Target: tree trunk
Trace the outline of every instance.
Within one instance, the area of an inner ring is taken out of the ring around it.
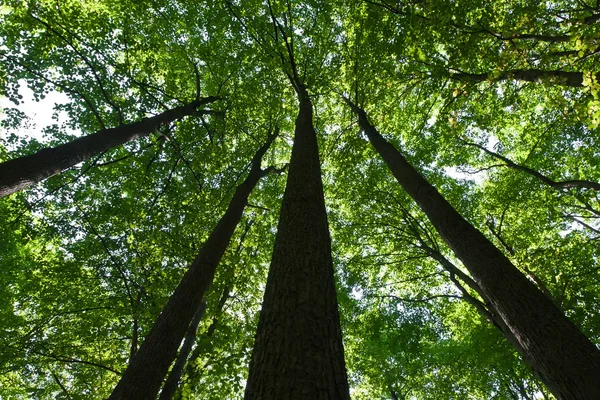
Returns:
[[[155,400],[163,380],[177,352],[185,333],[202,301],[205,292],[212,282],[217,267],[241,218],[251,192],[261,177],[271,170],[261,170],[260,166],[262,157],[276,136],[271,134],[267,141],[254,156],[251,170],[248,176],[237,188],[227,210],[216,226],[159,316],[153,327],[112,393],[109,399]]]
[[[297,85],[300,106],[286,188],[282,203],[279,224],[256,337],[245,395],[246,400],[263,400],[350,399],[346,374],[331,255],[331,246],[324,200],[316,135],[312,120],[312,104],[303,85]]]
[[[396,179],[423,210],[442,237],[469,271],[489,301],[492,308],[504,322],[519,343],[517,349],[558,399],[596,399],[600,391],[600,352],[531,281],[526,278],[484,235],[465,220],[407,161],[394,146],[384,139],[369,122],[365,112],[350,101],[346,100],[359,117],[359,123],[374,147],[386,162]]]
[[[183,117],[200,113],[197,108],[203,105],[216,101],[218,97],[207,97],[177,108],[172,109],[155,116],[143,119],[137,122],[113,128],[104,129],[90,135],[78,138],[53,148],[46,148],[34,154],[10,160],[0,164],[0,198],[11,194],[57,174],[100,153],[135,139],[146,136],[154,132],[160,127]]]
[[[430,256],[438,261],[450,274],[450,279],[461,292],[465,301],[473,306],[480,315],[490,322],[493,326],[497,328],[512,346],[522,355],[523,352],[520,341],[516,338],[511,330],[506,324],[504,320],[497,315],[494,311],[489,309],[490,302],[486,295],[477,284],[477,283],[461,271],[440,253],[435,254],[430,254]],[[482,302],[470,295],[466,289],[460,284],[455,275],[458,275],[464,282],[481,296],[484,302]]]
[[[178,387],[181,376],[189,355],[196,340],[196,333],[200,322],[206,310],[206,303],[202,302],[195,314],[189,326],[182,346],[170,373],[166,380],[159,397],[159,400],[171,400]]]

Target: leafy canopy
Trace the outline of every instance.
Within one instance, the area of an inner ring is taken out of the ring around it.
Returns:
[[[4,109],[0,162],[106,128],[132,122],[193,100],[198,94],[222,97],[213,108],[221,113],[180,120],[151,135],[107,152],[33,188],[0,201],[1,282],[0,393],[5,398],[105,398],[227,204],[234,188],[247,172],[251,156],[275,124],[283,132],[264,160],[281,168],[289,158],[296,107],[295,95],[284,73],[294,73],[281,57],[291,47],[300,76],[313,98],[333,247],[347,364],[353,399],[551,398],[498,332],[468,300],[480,301],[477,294],[441,264],[438,255],[463,270],[418,209],[401,190],[363,136],[338,95],[344,92],[366,109],[376,125],[470,222],[483,232],[595,342],[599,343],[597,246],[600,206],[596,191],[579,187],[555,188],[522,169],[511,168],[500,156],[558,182],[572,180],[600,181],[598,51],[600,10],[592,2],[554,2],[454,0],[394,2],[346,0],[271,1],[270,6],[287,36],[283,39],[273,25],[268,4],[262,1],[165,1],[13,0],[0,7],[0,93],[15,104]],[[208,306],[177,396],[207,399],[238,398],[242,395],[285,179],[271,174],[258,185],[206,299]],[[36,123],[25,116],[20,86],[32,89],[35,102],[58,91],[69,100],[55,105],[56,123],[43,128],[43,137],[29,138],[23,128]]]

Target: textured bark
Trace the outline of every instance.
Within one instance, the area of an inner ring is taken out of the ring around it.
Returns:
[[[202,302],[195,314],[189,326],[182,346],[175,362],[170,372],[160,393],[159,400],[171,400],[178,387],[181,376],[189,355],[196,340],[196,333],[200,322],[206,310],[206,303]]]
[[[346,100],[359,117],[359,123],[374,147],[389,167],[396,179],[426,214],[440,235],[466,267],[490,304],[491,309],[499,316],[518,343],[517,349],[558,399],[596,399],[600,391],[600,352],[531,281],[526,278],[484,235],[465,220],[407,161],[394,146],[384,139],[368,120],[365,111]]]
[[[141,121],[112,128],[104,129],[90,135],[78,138],[57,147],[44,149],[34,154],[10,160],[0,164],[0,198],[26,188],[36,183],[48,178],[91,158],[105,151],[135,139],[149,135],[162,126],[184,117],[199,113],[196,108],[217,100],[217,97],[207,97],[183,106],[166,111],[153,117],[146,118]]]
[[[219,221],[159,316],[111,395],[110,399],[154,400],[169,368],[175,357],[184,335],[201,303],[205,292],[212,283],[217,266],[220,261],[241,218],[251,192],[261,177],[270,170],[261,170],[260,165],[262,157],[276,136],[272,134],[265,145],[257,152],[252,161],[252,167],[248,176],[237,188],[224,215]]]
[[[285,193],[282,203],[279,224],[256,337],[245,395],[245,400],[296,400],[327,400],[350,399],[346,374],[331,255],[331,246],[324,200],[316,135],[312,121],[312,105],[305,88],[298,84],[300,110],[296,123],[295,136]]]
[[[513,70],[504,72],[496,76],[490,73],[452,73],[448,75],[452,79],[471,82],[496,81],[502,81],[510,79],[532,82],[539,82],[543,80],[547,80],[554,84],[558,85],[574,87],[583,87],[583,74],[580,72],[573,72],[557,70],[549,70],[531,69],[529,70]]]

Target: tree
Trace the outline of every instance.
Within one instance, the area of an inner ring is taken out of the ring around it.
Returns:
[[[314,398],[349,399],[349,393],[335,287],[331,250],[331,243],[324,200],[317,137],[313,123],[313,104],[303,81],[296,61],[293,37],[295,15],[289,3],[283,17],[285,26],[279,22],[272,4],[268,1],[269,12],[273,25],[275,46],[279,45],[280,38],[285,44],[285,51],[276,50],[287,78],[298,96],[299,110],[295,123],[295,131],[287,183],[281,207],[279,223],[254,346],[245,393],[245,399],[280,398]]]
[[[482,297],[490,304],[494,312],[502,319],[506,335],[541,378],[557,397],[567,399],[590,398],[600,391],[600,384],[597,378],[600,374],[600,352],[557,308],[540,290],[511,264],[509,260],[488,240],[457,213],[450,205],[406,160],[394,146],[384,139],[368,120],[365,111],[347,99],[345,100],[358,116],[359,124],[375,148],[385,161],[396,179],[423,210],[442,237],[471,273],[481,292]]]
[[[296,399],[313,398],[349,399],[348,387],[335,289],[329,232],[323,194],[316,136],[312,121],[312,104],[308,92],[297,76],[291,80],[298,92],[299,108],[291,160],[270,269],[246,389],[245,399],[282,398]]]
[[[162,126],[170,124],[176,120],[189,115],[201,115],[205,112],[196,109],[200,106],[218,100],[214,97],[198,99],[184,106],[169,110],[156,116],[145,119],[141,121],[103,130],[88,136],[83,137],[53,148],[46,148],[32,155],[9,160],[0,164],[0,173],[2,177],[0,181],[0,196],[6,196],[70,168],[99,154],[104,154],[107,150],[143,136],[156,132]]]
[[[257,152],[251,161],[251,169],[249,175],[237,188],[227,210],[206,241],[192,264],[173,293],[139,350],[135,352],[123,376],[111,395],[112,399],[140,398],[155,399],[162,383],[188,328],[192,325],[194,317],[201,305],[205,292],[212,282],[217,267],[241,218],[249,196],[261,177],[269,173],[272,169],[261,169],[262,158],[277,135],[277,129],[270,134],[266,142]]]
[[[462,1],[393,2],[344,0],[191,2],[158,0],[145,4],[128,1],[52,1],[10,2],[0,7],[0,94],[19,104],[27,86],[38,101],[60,91],[68,100],[54,106],[55,122],[33,139],[23,133],[37,121],[25,107],[4,108],[1,164],[177,109],[202,97],[219,96],[212,113],[172,119],[146,135],[103,151],[33,186],[0,199],[0,267],[0,319],[0,396],[10,398],[107,398],[149,340],[149,332],[226,209],[269,129],[280,126],[280,137],[265,155],[264,165],[283,166],[308,137],[311,150],[284,176],[269,173],[256,184],[209,288],[194,297],[164,363],[174,361],[178,345],[182,361],[160,369],[161,378],[172,372],[178,383],[174,398],[241,398],[248,382],[248,396],[257,392],[260,367],[271,368],[257,360],[277,325],[265,322],[289,296],[272,295],[304,283],[329,289],[297,307],[295,323],[313,324],[319,316],[299,310],[314,304],[329,304],[314,310],[333,316],[337,297],[349,387],[354,399],[553,398],[519,353],[519,340],[511,341],[500,304],[512,304],[515,295],[493,300],[481,277],[446,245],[455,234],[442,235],[394,179],[337,93],[345,92],[354,103],[367,106],[370,120],[423,177],[520,272],[508,275],[526,277],[554,306],[538,297],[564,325],[564,314],[594,345],[600,342],[598,306],[598,202],[596,190],[549,185],[567,182],[600,182],[598,153],[598,7],[590,2]],[[290,233],[312,221],[321,221],[315,248],[322,252],[321,277],[309,281],[276,274],[283,265],[296,265],[282,245],[313,240]],[[289,225],[290,192],[295,186],[318,187],[324,187],[310,202],[317,217]],[[207,307],[195,330],[190,322],[202,299]],[[341,352],[335,352],[337,383],[343,388]],[[301,131],[296,121],[310,109],[312,123]],[[338,339],[335,317],[321,326]],[[296,178],[310,160],[315,176]],[[276,278],[289,279],[290,286],[282,287]],[[574,86],[556,76],[574,77]],[[327,257],[331,235],[331,264]]]

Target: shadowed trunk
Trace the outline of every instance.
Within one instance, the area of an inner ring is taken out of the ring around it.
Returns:
[[[279,223],[249,373],[245,396],[246,400],[263,400],[350,399],[346,374],[332,263],[330,238],[324,200],[316,135],[312,120],[312,104],[303,85],[296,84],[301,107],[296,122],[295,136],[286,188],[282,203]]]
[[[0,198],[11,194],[57,174],[112,148],[141,137],[148,136],[162,126],[184,117],[201,113],[197,108],[203,105],[216,101],[218,97],[207,97],[177,108],[172,109],[155,116],[143,119],[141,121],[112,128],[104,129],[90,135],[78,138],[57,147],[44,149],[34,154],[10,160],[0,164]]]
[[[211,323],[206,331],[199,340],[206,339],[210,339],[213,335],[216,329],[219,322],[218,316],[222,311],[226,302],[230,297],[230,292],[229,287],[225,287],[221,297],[219,301],[218,307],[213,318]],[[203,350],[201,346],[197,346],[194,350],[191,355],[187,361],[186,370],[186,374],[189,379],[193,381],[194,380],[194,376],[197,372],[193,365],[198,358],[203,354]],[[205,363],[204,367],[208,366]]]
[[[251,192],[261,177],[273,169],[262,170],[260,166],[262,158],[277,135],[273,133],[254,156],[250,173],[246,179],[237,187],[226,211],[204,244],[199,253],[166,305],[112,393],[109,399],[155,400],[167,372],[175,357],[184,335],[201,303],[205,292],[212,282],[217,267],[241,218]]]
[[[394,146],[384,139],[368,120],[365,111],[345,99],[359,117],[359,123],[374,147],[389,167],[396,179],[426,214],[441,236],[467,268],[489,302],[492,309],[502,320],[518,342],[517,349],[558,399],[572,400],[596,398],[600,390],[600,352],[531,281],[526,278],[484,235],[465,220],[407,161]]]

